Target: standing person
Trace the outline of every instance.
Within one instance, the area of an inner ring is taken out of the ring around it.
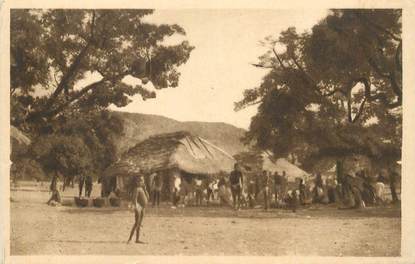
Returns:
[[[257,175],[255,175],[255,196],[254,194],[255,201],[258,197],[258,195],[260,191],[261,187],[260,177]]]
[[[92,192],[93,184],[93,180],[92,176],[89,175],[85,177],[85,196],[89,198]]]
[[[265,170],[264,169],[262,173],[263,179],[263,185],[264,203],[264,207],[265,211],[267,211],[269,207],[269,189],[270,177],[270,173],[269,173]]]
[[[58,176],[56,173],[52,178],[50,186],[51,196],[47,203],[49,206],[53,201],[59,203],[61,202],[61,198],[57,187]]]
[[[133,182],[133,186],[131,201],[134,211],[135,217],[135,221],[130,233],[129,239],[128,239],[127,243],[130,243],[135,231],[136,233],[136,238],[135,243],[145,243],[139,240],[140,230],[141,229],[144,216],[145,208],[147,204],[149,199],[149,195],[146,189],[144,180],[142,176],[135,176]]]
[[[238,163],[235,163],[234,168],[230,175],[230,179],[231,189],[233,201],[234,209],[239,211],[241,202],[241,197],[243,186],[243,176]]]
[[[222,205],[226,204],[230,205],[229,196],[226,194],[228,194],[227,189],[225,178],[226,177],[222,176],[221,177],[218,183],[218,195],[220,200],[220,204]]]
[[[61,188],[62,192],[64,192],[66,188],[66,186],[68,186],[70,182],[70,179],[75,177],[73,176],[64,176],[63,179],[63,183]]]
[[[316,178],[314,182],[315,187],[314,185],[313,196],[313,202],[320,202],[321,200],[321,196],[319,192],[322,192],[323,188],[323,184],[322,177],[320,173],[317,173]]]
[[[306,196],[305,198],[306,187],[304,183],[304,180],[301,178],[299,182],[299,200],[301,205],[305,205],[305,204]]]
[[[154,178],[156,174],[157,173],[152,173],[148,176],[147,180],[148,178],[148,187],[150,198],[150,200],[153,204],[154,207]]]
[[[202,180],[198,178],[195,178],[194,181],[195,190],[196,196],[195,194],[196,202],[196,206],[201,206],[202,204],[203,197]]]
[[[286,171],[284,171],[282,172],[281,181],[281,199],[283,200],[285,198],[287,190],[288,182],[288,178],[286,174]]]
[[[297,209],[298,198],[296,197],[298,196],[296,188],[292,190],[288,191],[288,195],[287,199],[292,211],[295,213]]]
[[[181,180],[180,176],[176,175],[175,174],[173,182],[172,195],[172,208],[175,209],[178,203],[179,199],[179,194],[181,186]]]
[[[400,202],[399,201],[396,191],[396,184],[398,180],[398,175],[395,171],[391,171],[389,175],[390,187],[391,191],[392,201],[394,203]]]
[[[255,203],[256,187],[256,183],[254,174],[253,174],[249,176],[248,191],[248,199],[249,205],[252,209],[254,207]]]
[[[81,175],[79,177],[79,197],[83,196],[82,195],[83,187],[85,183],[85,176]]]
[[[282,201],[282,176],[276,171],[273,176],[274,178],[274,182],[275,202],[278,203],[281,199]]]
[[[70,180],[71,189],[72,188],[74,188],[74,182],[75,178],[73,175]]]
[[[163,183],[161,175],[158,173],[156,173],[153,178],[152,184],[153,202],[153,206],[157,205],[157,207],[159,206],[160,202],[160,197],[163,185]]]
[[[213,180],[208,178],[207,183],[207,206],[209,206],[211,196],[214,201],[214,196],[213,191],[214,193],[214,187],[216,180]]]

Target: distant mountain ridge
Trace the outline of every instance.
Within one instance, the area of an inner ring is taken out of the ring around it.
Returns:
[[[209,141],[232,155],[247,149],[240,140],[244,136],[245,130],[223,122],[211,122],[189,121],[183,122],[162,116],[137,113],[121,112],[115,111],[114,114],[120,117],[124,120],[124,136],[118,139],[117,145],[120,152],[124,152],[141,141],[153,135],[180,131],[187,131]]]

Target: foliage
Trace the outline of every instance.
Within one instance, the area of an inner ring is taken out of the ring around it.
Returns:
[[[14,161],[11,167],[10,173],[11,179],[12,181],[21,180],[25,180],[34,179],[39,181],[40,180],[45,180],[45,175],[43,170],[40,164],[34,160],[30,158],[20,156],[17,160]]]
[[[235,104],[236,110],[259,103],[257,114],[252,119],[249,131],[245,138],[246,142],[255,142],[258,147],[272,150],[276,156],[294,155],[306,167],[310,168],[316,160],[326,157],[340,158],[356,154],[366,155],[376,162],[392,162],[400,159],[402,110],[402,76],[401,55],[402,51],[401,30],[401,10],[332,10],[329,15],[313,27],[311,32],[297,33],[294,27],[281,32],[278,38],[268,37],[262,43],[269,46],[269,51],[259,58],[259,63],[253,65],[268,70],[260,85],[244,92],[244,98]],[[284,51],[277,51],[280,46]]]
[[[69,109],[73,110],[92,109],[104,109],[110,105],[124,106],[130,102],[129,96],[140,94],[145,99],[155,97],[155,93],[146,89],[143,85],[132,86],[122,82],[123,78],[130,75],[140,78],[144,85],[149,79],[157,89],[177,87],[180,74],[177,68],[186,62],[193,48],[187,41],[169,46],[164,45],[165,39],[175,34],[185,35],[185,30],[178,25],[157,25],[145,22],[143,18],[153,12],[152,10],[83,10],[59,9],[37,10],[17,9],[11,11],[11,68],[12,122],[19,127],[26,123],[47,122]],[[101,79],[85,85],[78,84],[91,74],[99,74]]]
[[[45,10],[25,9],[16,9],[11,11],[11,63],[10,67],[11,81],[10,91],[11,101],[11,124],[28,133],[34,141],[25,157],[16,152],[18,157],[13,156],[16,164],[26,157],[36,160],[47,173],[60,173],[67,177],[72,177],[78,174],[98,174],[118,158],[118,154],[114,139],[123,133],[123,121],[106,110],[111,104],[121,107],[131,102],[130,97],[139,94],[145,99],[156,97],[155,92],[146,89],[145,85],[149,80],[156,89],[177,87],[180,75],[179,67],[187,61],[193,48],[186,40],[174,45],[167,45],[165,40],[174,35],[185,35],[185,30],[178,25],[161,24],[157,25],[146,22],[145,17],[152,14],[154,10],[93,10],[49,9]],[[131,75],[141,80],[141,84],[135,86],[124,83],[123,78]],[[99,76],[98,80],[90,77]]]
[[[82,174],[98,175],[118,158],[119,154],[116,150],[115,142],[115,138],[121,136],[123,129],[123,124],[120,118],[107,111],[101,111],[99,112],[93,112],[61,116],[58,121],[47,127],[51,132],[47,134],[40,134],[32,145],[30,155],[41,163],[46,172],[58,172],[66,176],[71,177]]]
[[[43,168],[46,173],[55,173],[59,172],[65,176],[70,176],[84,173],[90,169],[91,159],[91,153],[80,138],[72,136],[71,137],[58,135],[50,135],[39,137],[32,146],[32,155],[41,163]]]

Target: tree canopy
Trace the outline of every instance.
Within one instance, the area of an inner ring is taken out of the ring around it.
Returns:
[[[153,10],[73,10],[67,9],[33,10],[17,9],[11,11],[11,74],[12,122],[17,126],[26,122],[47,122],[69,109],[105,109],[111,104],[121,107],[127,105],[130,101],[129,97],[139,93],[145,99],[155,97],[155,93],[145,89],[144,84],[151,81],[155,88],[159,89],[177,86],[180,74],[178,67],[187,61],[193,48],[186,40],[174,45],[165,45],[165,39],[175,34],[185,35],[184,29],[178,25],[162,24],[158,25],[145,22],[144,17],[152,14]],[[143,85],[132,86],[122,82],[123,78],[129,75],[140,78]],[[99,74],[101,79],[85,85],[77,85],[92,73]]]
[[[278,37],[268,37],[261,43],[270,48],[254,66],[269,70],[259,86],[244,91],[244,98],[235,104],[236,110],[258,103],[258,113],[252,118],[249,130],[245,138],[245,142],[254,142],[258,147],[272,150],[276,156],[294,155],[306,167],[310,168],[316,160],[326,157],[340,158],[355,154],[369,156],[374,162],[389,162],[399,160],[401,153],[402,91],[402,51],[401,28],[401,10],[331,10],[329,14],[312,28],[311,32],[298,33],[295,28],[290,28],[280,33]]]
[[[177,24],[154,24],[147,22],[145,18],[153,13],[153,10],[93,10],[49,9],[45,10],[25,9],[13,9],[11,13],[11,63],[10,67],[11,81],[10,89],[11,101],[11,123],[29,134],[33,143],[24,157],[13,150],[19,157],[13,161],[18,164],[23,158],[38,162],[46,173],[59,173],[69,178],[81,174],[97,175],[118,158],[116,138],[123,134],[123,121],[106,109],[112,104],[121,108],[131,102],[130,97],[139,93],[144,100],[157,96],[154,91],[147,90],[145,85],[149,82],[157,89],[177,87],[180,75],[179,67],[187,61],[194,47],[185,40],[169,45],[166,40],[174,35],[185,35],[184,29]],[[129,85],[122,80],[128,76],[136,77],[141,80],[141,84]],[[15,166],[17,170],[25,166]]]

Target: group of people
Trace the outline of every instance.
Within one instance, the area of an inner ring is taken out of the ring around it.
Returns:
[[[264,170],[260,173],[249,173],[249,175],[243,175],[241,168],[239,164],[235,164],[234,169],[230,174],[229,178],[230,188],[232,193],[233,207],[236,210],[240,210],[241,206],[254,207],[260,201],[264,210],[269,210],[272,201],[272,206],[277,208],[286,207],[290,208],[295,212],[298,206],[314,203],[320,203],[324,204],[335,203],[347,203],[351,200],[349,208],[355,208],[378,204],[384,202],[385,198],[383,194],[385,189],[385,182],[389,183],[391,194],[392,202],[398,202],[399,200],[396,189],[398,182],[398,174],[392,171],[387,178],[382,173],[377,177],[369,177],[364,170],[359,171],[353,175],[346,174],[339,182],[335,179],[323,179],[319,172],[315,176],[305,183],[305,179],[297,178],[295,182],[288,184],[288,177],[284,170],[281,174]],[[244,179],[247,181],[246,188],[244,184]]]
[[[88,175],[89,176],[80,175],[79,178],[79,197],[81,197],[84,186],[85,186],[85,197],[90,197],[92,192],[93,186],[93,180],[92,176]]]
[[[364,170],[357,172],[354,176],[347,174],[338,182],[334,180],[330,182],[323,180],[321,174],[317,174],[312,181],[306,184],[303,179],[299,179],[295,185],[288,186],[287,176],[285,170],[281,174],[264,170],[259,174],[243,175],[240,164],[236,163],[229,176],[222,175],[219,179],[193,177],[190,184],[196,206],[200,206],[206,196],[207,206],[216,194],[221,201],[230,205],[236,210],[240,210],[242,206],[253,207],[258,201],[262,200],[264,210],[269,210],[271,200],[276,206],[285,204],[295,211],[298,205],[309,203],[329,203],[352,196],[354,207],[358,207],[365,203],[375,202],[380,195],[378,187],[390,183],[392,201],[398,201],[396,190],[397,175],[392,173],[388,178],[381,173],[376,179],[367,176]],[[130,206],[134,212],[134,223],[129,236],[128,243],[136,233],[136,243],[140,243],[140,233],[147,204],[151,200],[154,206],[159,206],[164,183],[162,175],[158,173],[154,173],[149,176],[147,185],[143,175],[137,173],[132,179],[129,190]],[[171,191],[172,203],[174,207],[190,193],[182,176],[176,175],[173,179]],[[82,192],[85,186],[85,196],[90,197],[92,191],[93,181],[91,176],[79,176],[79,196],[82,197]],[[61,199],[57,184],[59,176],[55,174],[52,178],[50,186],[51,196],[47,204],[60,203]],[[225,195],[227,189],[231,189],[232,205]]]
[[[387,199],[385,196],[386,190],[386,184],[389,184],[392,203],[400,202],[397,194],[398,174],[394,171],[389,171],[388,176],[384,175],[384,171],[381,171],[377,177],[371,177],[363,170],[359,170],[354,175],[349,174],[345,174],[337,185],[339,190],[338,193],[349,205],[349,207],[364,207],[367,205],[383,204]]]
[[[81,175],[79,176],[78,177],[79,197],[82,197],[83,189],[84,191],[84,196],[88,198],[90,197],[92,192],[93,186],[93,180],[92,176],[88,175],[88,176]],[[51,191],[51,196],[47,203],[49,205],[55,205],[61,203],[61,196],[58,187],[58,182],[59,178],[58,173],[55,173],[52,177],[49,189],[50,193]],[[65,191],[65,187],[69,185],[69,183],[75,179],[75,177],[70,178],[66,177],[63,180],[62,191]]]
[[[261,193],[263,195],[264,207],[267,211],[270,206],[269,202],[272,196],[272,190],[275,190],[275,199],[283,201],[286,197],[287,185],[287,177],[284,170],[281,175],[278,172],[272,173],[265,171],[260,175],[255,177],[243,175],[240,164],[236,163],[232,172],[228,175],[222,174],[219,178],[214,178],[194,176],[191,181],[186,180],[183,176],[177,175],[173,176],[171,192],[172,197],[171,200],[173,208],[178,206],[182,206],[192,200],[194,206],[201,206],[205,200],[208,207],[213,200],[219,200],[219,204],[227,204],[233,206],[234,210],[239,210],[244,206],[253,206]],[[248,182],[244,184],[244,178]]]
[[[260,175],[252,174],[247,177],[247,189],[244,185],[244,177],[240,166],[237,162],[234,166],[234,170],[230,174],[229,181],[232,194],[233,206],[234,210],[240,210],[242,205],[250,207],[254,207],[258,199],[260,194],[262,193],[263,208],[267,211],[270,207],[270,202],[273,197],[275,202],[281,202],[286,201],[292,198],[294,193],[287,191],[288,182],[286,172],[282,170],[282,174],[275,172],[273,173],[264,169]],[[274,191],[274,195],[272,195],[272,191]]]

